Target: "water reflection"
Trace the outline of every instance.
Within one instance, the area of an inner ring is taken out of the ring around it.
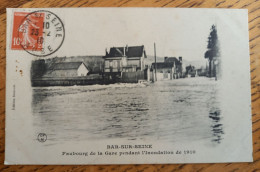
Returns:
[[[220,143],[223,138],[222,137],[223,133],[224,135],[223,126],[221,123],[221,111],[219,110],[212,110],[209,114],[209,118],[213,119],[212,120],[212,126],[211,124],[213,138],[212,141],[218,143]]]

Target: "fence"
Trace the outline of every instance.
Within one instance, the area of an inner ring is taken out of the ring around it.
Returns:
[[[145,71],[129,72],[122,72],[122,82],[127,83],[138,83],[138,80],[146,80],[147,78],[147,72],[145,69]]]
[[[43,78],[33,79],[31,81],[32,86],[36,87],[39,86],[65,86],[82,85],[87,85],[102,84],[106,84],[101,75],[89,75],[91,76],[79,77],[66,77],[62,78],[54,77],[56,78],[51,77],[47,78],[48,77]]]

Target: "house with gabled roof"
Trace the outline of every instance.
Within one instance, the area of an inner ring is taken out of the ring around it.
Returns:
[[[90,70],[88,68],[83,62],[62,62],[58,63],[54,63],[46,73],[44,77],[64,77],[74,77],[87,76]]]
[[[124,72],[132,72],[143,71],[145,68],[144,59],[147,58],[144,46],[127,46],[127,45],[124,47],[111,47],[109,53],[106,49],[106,55],[103,57],[105,62],[104,69],[104,74],[108,73],[113,74]]]
[[[159,80],[166,79],[176,79],[182,77],[183,73],[182,75],[182,57],[178,57],[180,58],[178,59],[175,57],[165,57],[163,62],[152,63],[152,69],[154,69],[156,68],[157,75],[157,79]]]

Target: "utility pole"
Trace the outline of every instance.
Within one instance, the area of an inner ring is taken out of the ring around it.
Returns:
[[[154,50],[155,64],[155,81],[157,81],[157,68],[156,55],[156,44],[154,42]]]

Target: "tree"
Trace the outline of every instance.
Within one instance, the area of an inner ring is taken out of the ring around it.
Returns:
[[[208,73],[209,77],[215,77],[216,75],[216,68],[215,64],[213,64],[217,59],[218,56],[219,58],[219,48],[218,39],[217,30],[215,25],[212,25],[209,37],[208,36],[208,41],[207,50],[204,57],[209,60],[209,69]]]
[[[47,69],[46,65],[45,60],[41,59],[40,60],[32,61],[31,70],[31,79],[34,79],[42,77],[45,73],[46,73]]]

